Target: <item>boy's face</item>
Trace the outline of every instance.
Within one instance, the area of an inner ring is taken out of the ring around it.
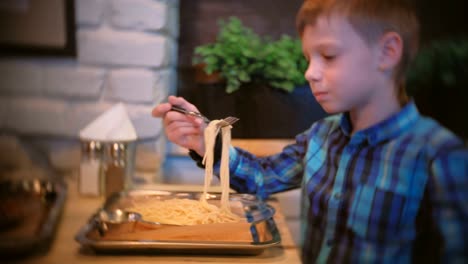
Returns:
[[[377,58],[378,56],[377,47],[369,46],[345,19],[337,15],[333,15],[329,17],[319,16],[315,25],[307,25],[304,30],[302,37],[302,42],[304,54],[308,62],[308,68],[305,73],[305,77],[308,81],[316,99],[327,113],[333,113],[358,110],[371,102],[378,90],[376,89],[382,74],[378,71]]]

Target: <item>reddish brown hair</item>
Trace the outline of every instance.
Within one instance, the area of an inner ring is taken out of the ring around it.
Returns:
[[[328,16],[333,14],[337,14],[345,16],[351,25],[365,41],[369,44],[375,43],[385,32],[396,32],[402,38],[403,44],[403,51],[401,60],[395,70],[394,75],[395,81],[398,88],[397,95],[400,103],[406,102],[407,98],[404,85],[406,72],[410,64],[417,52],[419,44],[419,24],[411,4],[406,0],[305,0],[296,17],[296,24],[298,32],[301,36],[306,25],[314,25],[318,17],[323,15]]]

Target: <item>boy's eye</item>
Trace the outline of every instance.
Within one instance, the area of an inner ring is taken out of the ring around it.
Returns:
[[[336,56],[335,55],[323,54],[322,55],[322,56],[324,59],[329,61],[330,60],[336,59],[335,58]]]

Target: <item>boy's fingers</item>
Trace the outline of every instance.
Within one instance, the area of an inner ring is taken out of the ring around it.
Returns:
[[[175,105],[183,108],[187,110],[194,111],[198,111],[198,109],[192,104],[184,99],[183,97],[169,96],[168,101],[171,105]]]
[[[171,109],[172,105],[176,105],[191,111],[198,111],[198,110],[195,106],[184,99],[183,97],[169,96],[168,99],[168,103],[162,103],[153,108],[152,112],[152,116],[162,118]],[[197,120],[196,123],[200,123]]]
[[[174,125],[169,126],[166,127],[166,133],[169,140],[176,143],[185,145],[186,144],[193,144],[197,143],[194,141],[199,141],[201,136],[201,133],[199,128],[192,126]]]
[[[185,115],[181,113],[174,111],[169,111],[165,116],[165,117],[163,121],[166,126],[174,122],[183,122],[190,125],[191,126],[200,126],[202,122],[204,121],[199,118],[188,115]]]
[[[163,103],[156,106],[152,111],[152,116],[157,117],[163,117],[171,108],[171,104],[167,103]]]
[[[169,133],[167,134],[176,138],[183,136],[190,135],[200,135],[200,130],[198,127],[190,126],[182,126],[178,125],[180,126],[168,126],[165,130]]]

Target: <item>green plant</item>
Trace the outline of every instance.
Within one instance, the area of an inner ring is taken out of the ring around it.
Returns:
[[[265,83],[275,88],[282,89],[290,92],[298,85],[304,84],[305,80],[303,74],[306,67],[306,62],[302,54],[300,41],[287,36],[282,36],[279,40],[274,41],[267,37],[260,37],[251,29],[243,25],[239,18],[232,17],[227,21],[220,20],[219,24],[220,30],[215,43],[211,43],[199,46],[195,48],[193,61],[194,64],[204,63],[205,67],[205,72],[211,74],[218,71],[226,81],[226,92],[231,93],[239,89],[243,84],[250,83]]]
[[[307,63],[302,52],[301,43],[299,39],[294,39],[284,34],[278,41],[271,41],[266,43],[265,48],[265,52],[260,60],[263,64],[262,71],[262,79],[273,87],[286,90],[286,91],[291,92],[298,85],[304,84],[306,81],[304,75],[304,73],[307,67]]]

